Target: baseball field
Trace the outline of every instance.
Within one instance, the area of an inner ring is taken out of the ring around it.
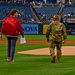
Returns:
[[[4,35],[3,37],[0,41],[0,75],[75,75],[75,55],[66,55],[68,56],[63,55],[61,58],[60,62],[58,63],[51,63],[51,56],[49,55],[41,55],[25,54],[19,54],[18,52],[24,51],[33,50],[41,48],[47,48],[49,47],[49,43],[46,42],[46,38],[45,35],[25,35],[25,36],[27,43],[23,44],[19,44],[20,36],[19,37],[17,42],[15,54],[14,58],[15,62],[14,63],[8,62],[7,62],[6,58],[7,60],[7,43],[6,38]],[[75,47],[75,36],[73,35],[68,35],[67,38],[67,40],[65,44],[63,44],[63,48],[64,46],[68,46],[71,47],[69,46]],[[72,49],[71,50],[72,52]]]

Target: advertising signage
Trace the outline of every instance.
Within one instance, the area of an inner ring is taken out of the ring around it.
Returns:
[[[38,34],[38,24],[22,24],[22,28],[24,32],[24,34]]]
[[[44,24],[43,27],[43,34],[46,34],[46,31],[49,25],[48,24]]]
[[[65,22],[70,23],[75,23],[75,18],[66,18],[68,19],[63,19],[64,24]]]
[[[67,21],[69,23],[75,23],[75,18],[70,18],[72,19],[68,18]]]

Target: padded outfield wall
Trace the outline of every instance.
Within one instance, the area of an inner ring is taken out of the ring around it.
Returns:
[[[38,34],[36,35],[41,34],[45,34],[48,26],[50,25],[48,24],[39,24],[35,23],[37,24],[22,24],[22,28],[24,32],[24,34]],[[75,23],[64,23],[66,27],[67,31],[66,30],[67,34],[69,34],[68,31],[69,27],[70,28],[71,26],[72,30],[71,34],[74,35],[75,35]]]
[[[37,24],[22,24],[22,28],[24,32],[24,34],[37,34],[35,35],[41,34],[41,35],[46,33],[47,27],[50,25],[48,24],[39,24],[35,23]],[[64,23],[66,27],[67,31],[66,30],[67,34],[69,34],[68,31],[68,30],[71,26],[72,30],[71,35],[75,35],[75,23]],[[2,24],[3,23],[0,23],[0,29]]]

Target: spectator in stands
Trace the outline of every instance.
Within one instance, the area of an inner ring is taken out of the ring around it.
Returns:
[[[72,28],[71,26],[68,30],[69,35],[71,35],[72,29]]]
[[[18,2],[16,1],[18,0],[14,0],[14,3]]]
[[[33,0],[32,2],[32,6],[35,6],[35,1]]]
[[[23,38],[24,36],[24,35],[21,24],[18,18],[17,19],[18,13],[19,12],[15,9],[13,9],[10,11],[10,15],[12,16],[5,18],[5,20],[3,22],[2,27],[2,31],[5,35],[7,37],[8,45],[8,56],[7,60],[11,62],[14,62],[14,56],[16,43],[18,37],[19,31],[21,34]]]
[[[54,50],[56,46],[57,49],[57,62],[59,62],[61,57],[61,51],[62,41],[64,43],[67,37],[66,34],[66,29],[63,23],[62,23],[58,20],[60,19],[58,15],[54,15],[53,18],[53,19],[48,28],[47,29],[46,34],[47,42],[48,42],[52,43],[50,45],[50,51],[52,58],[52,63],[55,63],[56,56],[55,55],[55,51]],[[50,38],[49,40],[49,35],[51,35]],[[63,35],[63,40],[62,38]]]
[[[51,15],[50,18],[49,17],[48,22],[51,22],[53,18]]]
[[[23,8],[22,10],[21,8],[19,11],[18,9],[20,19],[23,19],[25,15],[24,12]]]
[[[71,17],[74,17],[74,13],[71,13]]]
[[[7,17],[9,13],[9,12],[8,8],[4,8],[4,12],[6,15]]]
[[[47,0],[43,0],[46,5]]]
[[[46,15],[45,14],[41,15],[43,14],[40,15],[40,20],[41,22],[45,22],[46,20]]]
[[[71,16],[71,14],[68,14],[67,17],[70,18]]]

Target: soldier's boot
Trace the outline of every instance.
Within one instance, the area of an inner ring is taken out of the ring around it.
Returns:
[[[57,62],[61,61],[60,60],[60,58],[57,58]]]
[[[50,62],[55,63],[55,60],[56,58],[54,50],[55,46],[51,46],[53,47],[50,47],[50,53],[52,57],[52,61]]]
[[[52,63],[56,63],[55,62],[56,57],[53,53],[52,58]]]
[[[61,57],[61,50],[57,50],[57,62],[59,62]]]

